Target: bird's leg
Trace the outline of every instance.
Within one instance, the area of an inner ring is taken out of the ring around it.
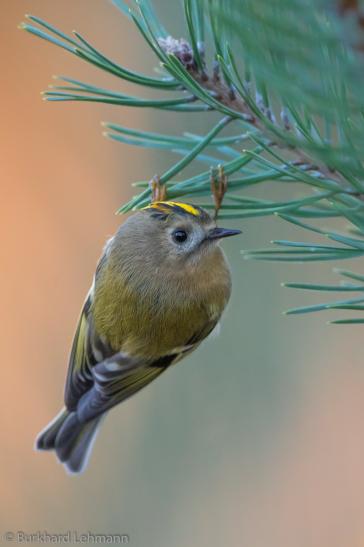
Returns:
[[[165,201],[166,199],[166,186],[160,182],[160,178],[157,174],[150,180],[149,184],[151,191],[152,196],[151,197],[151,202]]]
[[[225,175],[223,166],[219,165],[217,177],[214,171],[212,171],[210,178],[211,187],[211,191],[214,199],[215,207],[215,213],[214,218],[217,219],[218,213],[221,207],[228,185],[228,180],[226,175]]]

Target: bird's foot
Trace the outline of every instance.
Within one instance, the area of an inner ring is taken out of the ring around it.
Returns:
[[[151,191],[151,202],[165,201],[166,199],[166,185],[161,183],[160,180],[160,176],[156,175],[150,180],[149,184]]]
[[[211,189],[212,194],[214,199],[215,207],[215,213],[214,218],[217,219],[218,213],[222,205],[224,197],[228,187],[228,179],[224,172],[223,166],[219,165],[217,173],[213,170],[210,177]]]

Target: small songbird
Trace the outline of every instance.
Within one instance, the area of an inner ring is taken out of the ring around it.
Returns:
[[[241,233],[240,231],[220,228],[208,213],[199,207],[181,202],[158,201],[130,216],[107,243],[96,270],[94,281],[83,307],[72,346],[65,389],[64,408],[37,438],[36,448],[42,450],[55,450],[57,457],[71,474],[81,472],[85,467],[101,420],[111,408],[128,398],[156,378],[169,367],[193,351],[215,328],[228,301],[231,290],[231,279],[228,265],[219,244],[219,239]]]

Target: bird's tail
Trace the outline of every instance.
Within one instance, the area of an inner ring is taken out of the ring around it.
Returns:
[[[81,473],[86,467],[101,419],[100,416],[86,423],[80,423],[77,416],[76,412],[63,409],[56,417],[39,435],[36,440],[36,449],[41,450],[55,450],[57,457],[65,466],[70,473]]]

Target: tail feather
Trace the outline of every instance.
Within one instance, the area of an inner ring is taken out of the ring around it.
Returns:
[[[71,412],[67,410],[63,410],[49,425],[39,436],[36,442],[36,448],[45,450],[54,449],[60,462],[62,462],[70,473],[79,473],[84,470],[88,462],[91,451],[100,423],[102,416],[98,417],[86,423],[80,423],[77,416],[76,412]]]
[[[71,448],[67,458],[64,462],[66,469],[71,473],[81,473],[86,467],[95,441],[99,428],[102,417],[99,417],[83,425],[81,424],[77,438],[72,442],[70,441]],[[58,448],[57,451],[58,456]]]
[[[74,445],[77,441],[78,437],[82,431],[81,425],[77,417],[76,412],[71,412],[67,418],[60,427],[55,440],[55,447],[56,454],[58,458],[62,463],[66,462],[70,455],[72,451]]]
[[[70,414],[68,410],[64,408],[46,427],[45,429],[41,431],[36,440],[35,445],[36,450],[51,450],[55,448],[55,440],[58,433],[63,424]]]

